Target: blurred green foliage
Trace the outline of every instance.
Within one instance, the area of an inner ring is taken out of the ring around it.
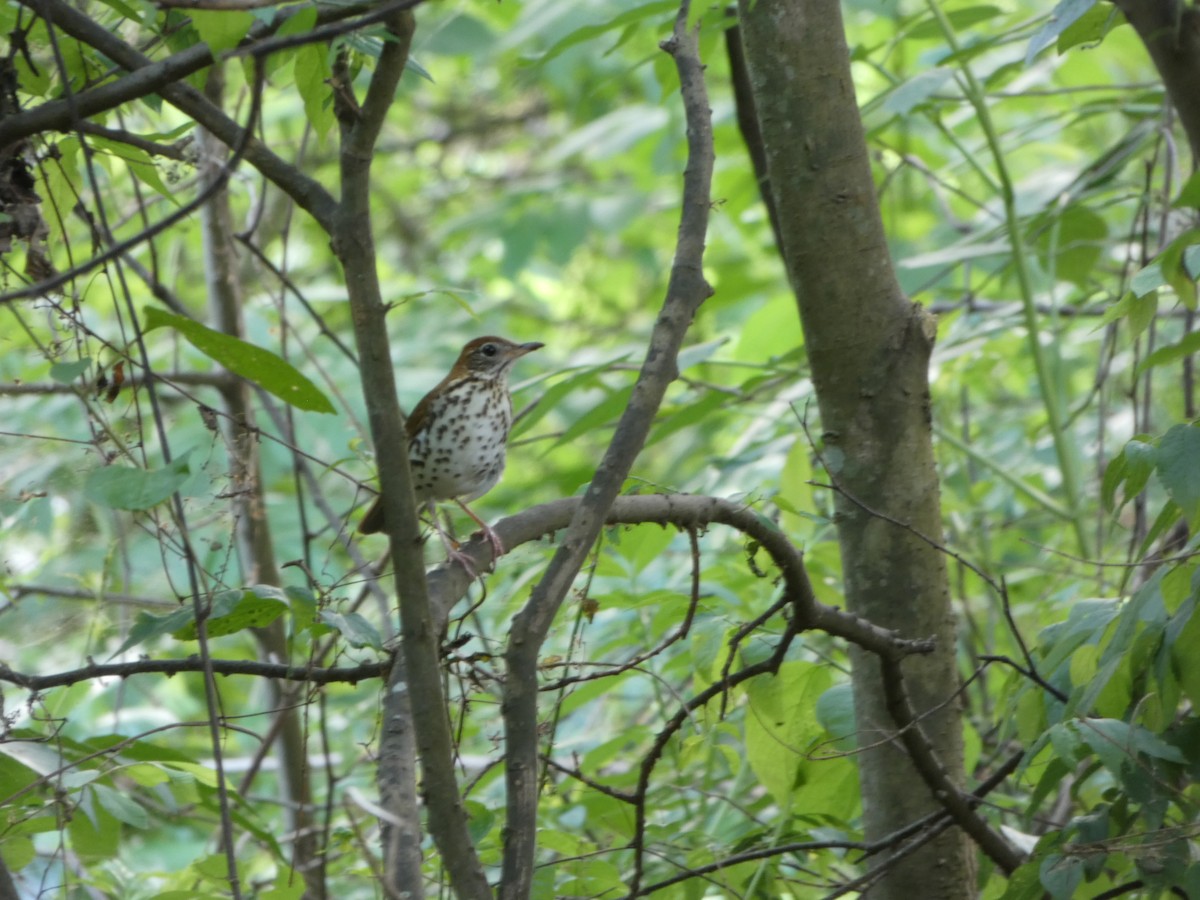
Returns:
[[[1162,90],[1135,35],[1106,4],[946,4],[942,21],[926,5],[860,1],[845,5],[854,72],[894,259],[905,290],[941,314],[931,378],[948,547],[1007,588],[1003,599],[969,567],[951,561],[966,696],[964,725],[973,785],[1019,749],[1020,769],[990,796],[986,815],[1034,855],[1011,881],[982,867],[984,897],[1090,897],[1140,879],[1150,897],[1173,886],[1200,895],[1195,853],[1200,634],[1193,552],[1200,497],[1194,382],[1195,179],[1187,190]],[[206,348],[180,314],[207,320],[205,259],[196,215],[45,299],[1,304],[0,657],[27,674],[49,674],[126,652],[187,657],[195,642],[156,621],[189,594],[179,527],[159,501],[178,489],[207,586],[242,604],[212,652],[236,660],[258,652],[243,628],[261,620],[232,536],[230,451],[204,411],[217,405],[214,357],[273,393],[302,384],[312,403],[288,406],[263,393],[261,461],[278,560],[298,560],[268,611],[289,621],[294,661],[305,662],[314,639],[338,638],[330,664],[375,659],[396,627],[389,609],[370,602],[338,530],[353,525],[374,471],[342,282],[321,229],[244,164],[233,177],[247,337],[261,353],[239,370],[237,347]],[[373,209],[401,399],[409,407],[441,377],[466,339],[491,332],[548,345],[518,367],[515,405],[522,410],[503,482],[474,507],[490,520],[585,486],[626,402],[671,268],[685,140],[673,66],[656,44],[669,33],[675,5],[599,0],[421,6],[414,49],[375,162]],[[224,896],[223,858],[214,855],[215,787],[200,679],[143,675],[29,693],[5,684],[0,762],[0,854],[26,890],[127,897]],[[697,492],[745,499],[801,545],[820,600],[838,605],[841,573],[826,481],[805,432],[821,434],[796,314],[735,118],[719,15],[701,28],[718,154],[705,273],[717,291],[694,322],[679,373],[627,489]],[[800,641],[777,676],[756,679],[692,714],[665,747],[649,782],[645,884],[744,853],[743,860],[665,888],[657,896],[819,897],[869,871],[873,858],[804,844],[861,840],[845,647],[814,633]],[[738,535],[710,529],[693,557],[688,536],[641,525],[607,532],[545,648],[545,753],[614,791],[632,791],[654,736],[692,693],[723,677],[731,635],[774,600],[774,574],[758,572]],[[61,271],[88,258],[98,214],[120,241],[166,215],[196,190],[194,127],[151,97],[93,120],[180,151],[158,155],[111,137],[43,133],[31,145],[51,261]],[[497,653],[551,547],[516,547],[488,580],[486,600],[453,626],[446,676],[473,833],[487,866],[499,865],[503,801]],[[308,690],[309,753],[326,817],[329,877],[340,897],[373,897],[374,817],[351,798],[373,793],[379,731],[377,683]],[[622,896],[628,885],[634,809],[619,798],[550,768],[541,797],[538,897]],[[364,84],[381,39],[368,32],[271,56],[261,135],[272,149],[333,189],[338,151],[328,84],[332,52],[347,47]],[[298,897],[270,765],[238,787],[260,744],[249,732],[226,732],[243,882],[264,898]],[[260,15],[164,13],[144,0],[90,3],[97,20],[136,44],[170,31],[160,56],[201,40],[231,48]],[[26,107],[109,77],[109,62],[72,39],[60,42],[61,69],[40,19],[14,63]],[[143,334],[156,373],[168,448],[152,427],[146,390],[97,388]],[[1062,404],[1070,449],[1083,474],[1080,509],[1070,509],[1048,427],[1046,390]],[[245,677],[220,680],[224,713],[265,731],[265,689]],[[784,623],[772,618],[736,646],[739,665],[767,657]],[[620,664],[661,644],[683,621],[698,566],[695,618],[687,637],[630,669]],[[1014,241],[998,192],[996,148],[1013,184],[1020,241]],[[967,99],[966,65],[978,81],[995,127],[993,147]],[[5,257],[4,289],[21,287],[32,253],[18,244]],[[231,115],[246,113],[246,67],[229,63]],[[1031,274],[1037,334],[1023,317],[1019,263]],[[0,33],[29,25],[28,9],[0,7]],[[1030,347],[1048,350],[1048,384],[1037,385]],[[301,11],[287,30],[302,35],[315,20]],[[1058,696],[1018,670],[1033,666]],[[429,878],[445,881],[430,847]],[[1080,557],[1079,522],[1094,558]]]

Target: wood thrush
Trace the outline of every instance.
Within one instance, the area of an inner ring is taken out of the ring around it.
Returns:
[[[496,533],[465,504],[481,496],[497,484],[506,465],[506,443],[512,422],[512,409],[507,375],[517,359],[545,345],[538,342],[518,344],[499,337],[485,336],[466,343],[449,374],[417,403],[406,423],[413,487],[418,504],[453,500],[481,527],[499,557],[504,551]],[[369,535],[384,530],[386,520],[381,496],[363,517],[358,532]]]

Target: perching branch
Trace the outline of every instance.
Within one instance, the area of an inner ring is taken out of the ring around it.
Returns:
[[[887,659],[898,660],[914,654],[929,653],[933,643],[925,639],[908,639],[843,610],[820,603],[815,596],[800,553],[784,532],[749,506],[722,498],[688,494],[654,494],[617,497],[605,514],[603,525],[655,524],[701,530],[715,524],[733,528],[758,544],[779,571],[785,596],[799,631],[821,630]],[[493,524],[504,546],[511,549],[562,530],[572,522],[585,499],[570,497],[535,506]],[[434,623],[439,633],[444,630],[450,609],[465,595],[472,581],[460,565],[447,563],[428,573],[430,600],[434,610]],[[491,543],[479,536],[460,547],[477,571],[486,571],[492,560]]]

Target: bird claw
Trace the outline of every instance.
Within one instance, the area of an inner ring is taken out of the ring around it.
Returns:
[[[488,571],[494,571],[497,560],[505,553],[503,544],[496,532],[489,526],[485,525],[480,533],[489,544],[493,552],[490,566]],[[461,565],[472,578],[481,578],[480,574],[475,570],[474,563],[469,554],[462,552],[457,545],[447,546],[447,550],[449,559]]]
[[[506,551],[500,538],[493,528],[485,524],[482,530],[482,534],[492,547],[493,553],[493,562],[499,559]]]
[[[463,567],[470,578],[475,579],[481,578],[480,574],[475,570],[474,563],[469,554],[463,552],[455,547],[447,546],[448,562],[456,562]]]

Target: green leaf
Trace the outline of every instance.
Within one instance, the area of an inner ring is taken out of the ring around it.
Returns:
[[[318,12],[315,6],[293,8],[276,33],[279,38],[310,32],[317,22]],[[265,75],[269,79],[286,66],[294,64],[296,56],[303,45],[267,55],[262,61]]]
[[[15,829],[10,828],[9,832],[0,846],[0,856],[6,869],[11,872],[18,872],[36,859],[36,850],[32,839],[25,835],[15,833]]]
[[[106,859],[114,857],[117,853],[120,845],[120,822],[96,801],[94,793],[89,789],[82,805],[83,809],[72,816],[67,826],[72,848],[84,859]]]
[[[90,356],[82,359],[70,362],[57,362],[51,365],[50,375],[53,380],[62,384],[70,384],[90,370],[92,363]]]
[[[1126,445],[1124,452],[1126,463],[1126,485],[1125,496],[1127,500],[1137,496],[1144,488],[1153,473],[1158,462],[1158,448],[1153,444],[1136,439],[1131,439]]]
[[[184,626],[193,619],[192,609],[188,606],[163,616],[154,616],[143,611],[139,613],[126,639],[113,655],[115,657],[138,645],[157,637],[171,633]]]
[[[1055,229],[1049,230],[1042,246],[1047,253],[1050,249],[1050,235],[1056,230],[1056,257],[1053,263],[1056,276],[1084,287],[1096,279],[1097,267],[1109,232],[1104,219],[1084,206],[1079,205],[1069,207],[1059,216]]]
[[[47,239],[50,246],[62,246],[67,239],[64,229],[78,198],[82,193],[79,165],[79,155],[80,147],[78,139],[72,136],[59,139],[54,146],[57,151],[55,157],[37,168],[40,178],[39,191],[45,202],[45,213],[43,217],[49,229]]]
[[[1172,500],[1168,500],[1165,504],[1148,531],[1139,549],[1139,557],[1145,557],[1160,537],[1177,522],[1183,517],[1182,509]]]
[[[497,34],[482,20],[472,15],[460,12],[455,14],[436,29],[422,44],[422,52],[429,54],[454,56],[463,55],[480,59],[496,49]]]
[[[782,500],[788,505],[790,511],[785,511],[780,523],[785,531],[793,534],[803,529],[802,515],[811,514],[816,507],[813,495],[813,490],[809,482],[813,477],[812,465],[809,446],[805,437],[800,436],[793,444],[786,458],[780,480],[780,489],[777,501]]]
[[[495,822],[495,815],[489,807],[476,801],[466,800],[463,805],[468,816],[468,831],[473,843],[477,846],[490,832]]]
[[[879,107],[891,115],[904,116],[923,103],[953,77],[955,71],[949,67],[936,67],[920,71],[914,76],[899,84],[884,96]]]
[[[776,674],[752,679],[747,690],[749,705],[745,724],[746,756],[759,780],[781,806],[787,806],[802,774],[801,765],[809,748],[824,736],[824,730],[814,711],[816,702],[829,689],[832,678],[828,666],[799,661],[784,663]]]
[[[163,468],[143,470],[121,465],[114,465],[94,470],[88,476],[84,486],[84,495],[93,502],[109,508],[128,510],[146,510],[168,499],[189,478],[190,470],[188,459],[191,449]]]
[[[1079,857],[1070,855],[1050,854],[1041,861],[1039,868],[1039,880],[1054,900],[1071,900],[1083,878],[1083,860]]]
[[[1081,738],[1101,760],[1107,769],[1119,778],[1123,770],[1131,764],[1136,752],[1186,766],[1187,761],[1180,750],[1140,726],[1112,718],[1095,718],[1074,723]]]
[[[1177,197],[1172,204],[1173,209],[1187,207],[1200,208],[1200,169],[1191,174],[1181,189]]]
[[[1135,376],[1151,368],[1173,362],[1184,358],[1200,351],[1200,330],[1187,333],[1182,340],[1177,343],[1160,348],[1149,355],[1136,369]]]
[[[105,5],[129,19],[140,24],[149,24],[153,19],[155,10],[150,4],[136,0],[127,3],[122,0],[100,0]]]
[[[623,28],[629,24],[639,23],[648,18],[674,12],[679,6],[673,0],[652,0],[654,1],[626,11],[603,22],[583,26],[569,33],[555,43],[544,53],[530,62],[539,66],[544,65],[572,47],[593,39],[608,32]]]
[[[1075,21],[1062,30],[1057,39],[1057,52],[1062,55],[1071,48],[1083,44],[1096,45],[1115,27],[1123,22],[1124,18],[1115,5],[1097,3]]]
[[[557,441],[555,446],[567,445],[591,431],[615,421],[628,406],[633,389],[632,384],[610,393],[608,397],[572,423]]]
[[[278,355],[232,336],[208,328],[192,320],[152,307],[144,309],[145,333],[161,327],[170,327],[178,332],[199,351],[235,374],[252,382],[291,405],[303,410],[333,414],[336,410],[329,399],[305,376]]]
[[[1141,296],[1131,294],[1130,308],[1128,318],[1132,337],[1138,337],[1143,333],[1153,320],[1157,313],[1158,305],[1158,290],[1153,290]]]
[[[1130,289],[1139,296],[1143,296],[1151,291],[1171,283],[1165,274],[1162,258],[1166,251],[1160,257],[1136,273],[1130,281]],[[1189,273],[1200,271],[1200,245],[1185,242],[1187,246],[1182,246],[1181,267]],[[1180,239],[1198,230],[1193,229],[1176,239],[1173,244],[1180,242]]]
[[[1086,684],[1092,680],[1096,674],[1101,653],[1100,647],[1093,644],[1080,646],[1071,657],[1069,663],[1069,671],[1072,684],[1077,686]]]
[[[1109,462],[1105,469],[1101,486],[1101,498],[1105,509],[1110,512],[1115,511],[1115,497],[1117,488],[1126,480],[1127,472],[1127,461],[1123,451]],[[1130,499],[1128,490],[1123,497],[1122,505]]]
[[[319,620],[337,630],[352,647],[368,647],[378,650],[382,650],[382,640],[377,629],[367,620],[357,613],[341,613],[325,610],[320,613]]]
[[[1171,661],[1181,687],[1194,708],[1200,708],[1200,613],[1194,608],[1187,621],[1179,631],[1175,640],[1170,646]]]
[[[260,628],[269,625],[289,609],[284,592],[272,586],[260,585],[241,590],[223,591],[213,596],[211,610],[206,622],[206,632],[209,637],[217,637],[252,628]],[[178,640],[198,640],[198,630],[193,617],[189,617],[189,621],[171,633]]]
[[[255,22],[254,16],[250,12],[236,11],[215,11],[192,9],[189,14],[193,24],[201,38],[208,45],[214,56],[237,46],[246,35]]]
[[[945,14],[953,31],[960,31],[982,23],[1002,14],[1003,10],[995,5],[981,4],[953,9],[946,9]],[[917,17],[917,24],[908,31],[906,37],[913,39],[939,39],[943,37],[942,26],[938,20],[929,15],[923,14]]]
[[[1160,257],[1160,264],[1164,276],[1186,308],[1194,311],[1197,307],[1197,297],[1196,276],[1192,273],[1196,271],[1194,264],[1189,267],[1184,254],[1187,249],[1200,243],[1200,228],[1191,228],[1174,239],[1163,252]]]
[[[132,174],[140,181],[178,206],[180,202],[178,190],[169,188],[162,179],[158,166],[147,151],[124,142],[94,136],[89,139],[93,146],[124,162]]]
[[[150,820],[147,811],[138,803],[126,795],[103,784],[95,784],[92,788],[100,805],[115,819],[135,827],[143,829],[150,827]]]
[[[423,79],[431,83],[436,83],[431,73],[413,56],[410,55],[406,58],[404,67],[406,71],[411,71]]]
[[[1200,427],[1180,424],[1173,427],[1163,436],[1158,451],[1158,476],[1174,502],[1178,505],[1190,522],[1195,522],[1200,511]]]
[[[1026,66],[1032,65],[1037,55],[1052,44],[1056,43],[1061,33],[1086,14],[1097,4],[1097,0],[1061,0],[1050,15],[1049,20],[1030,40],[1025,59]]]
[[[292,611],[292,629],[294,634],[300,634],[309,629],[315,621],[319,602],[308,588],[301,586],[289,586],[284,588],[284,593]]]
[[[286,601],[259,595],[261,587],[242,590],[226,590],[212,598],[212,611],[205,623],[205,630],[209,637],[219,637],[252,628],[265,628],[289,610]],[[180,628],[170,632],[176,641],[196,641],[200,637],[194,617]]]
[[[817,718],[821,725],[833,740],[835,748],[844,752],[853,751],[857,745],[857,729],[854,712],[853,685],[847,681],[832,686],[818,698],[815,708]]]
[[[631,565],[634,573],[640,573],[651,563],[663,554],[676,535],[675,528],[649,523],[644,523],[612,530],[612,541],[618,551]]]
[[[1041,864],[1041,860],[1034,860],[1019,867],[1007,881],[1001,900],[1042,900],[1046,892],[1039,880],[1039,868]]]
[[[240,590],[226,590],[213,595],[205,632],[210,637],[217,637],[250,628],[267,626],[290,608],[286,592],[272,586],[258,585]],[[173,612],[162,616],[154,616],[144,612],[139,614],[126,640],[114,655],[118,655],[153,638],[168,634],[178,640],[195,641],[198,637],[193,608],[190,603]]]
[[[328,48],[320,44],[306,44],[297,51],[293,68],[293,76],[296,87],[304,103],[305,114],[317,137],[323,139],[334,123],[331,88],[328,82],[332,75]]]

